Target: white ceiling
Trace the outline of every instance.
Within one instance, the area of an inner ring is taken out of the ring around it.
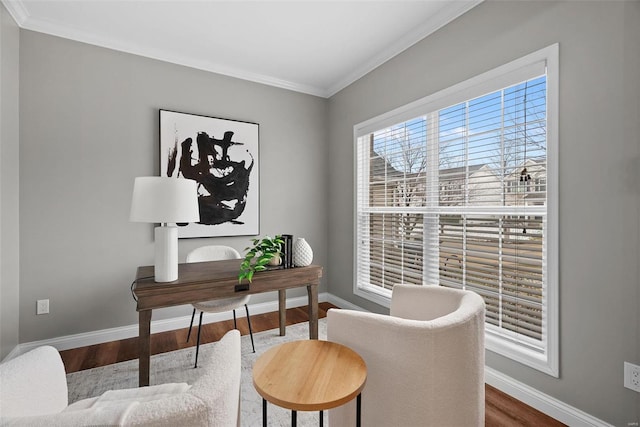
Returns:
[[[262,0],[250,1],[121,0],[1,0],[20,27],[161,60],[324,97],[329,97],[365,74],[478,4],[483,0],[363,1]]]

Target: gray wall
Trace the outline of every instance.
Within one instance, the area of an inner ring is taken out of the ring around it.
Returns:
[[[19,29],[3,5],[0,5],[0,361],[15,348],[19,340],[18,322],[19,268],[19,210],[18,175],[19,171],[18,96],[19,68]]]
[[[326,103],[325,99],[231,78],[29,31],[21,30],[20,42],[20,343],[138,323],[129,288],[137,266],[153,264],[153,225],[128,222],[134,176],[158,175],[158,108],[260,123],[260,149],[261,235],[289,233],[306,238],[314,250],[314,262],[326,264]],[[229,238],[189,239],[179,241],[179,256],[182,261],[190,249],[206,244],[229,244],[242,252],[249,243],[249,236]],[[189,306],[154,311],[153,320],[191,314]],[[51,314],[35,316],[35,300],[49,298]],[[253,296],[252,303],[277,299],[276,293]],[[304,289],[289,291],[289,296],[306,295]]]
[[[640,419],[640,400],[638,394],[623,387],[623,360],[640,364],[639,221],[640,120],[639,111],[640,2],[485,2],[378,68],[331,98],[329,106],[329,237],[329,292],[373,311],[385,312],[384,308],[352,295],[354,231],[354,161],[353,125],[445,88],[556,42],[560,44],[559,172],[560,176],[560,378],[556,379],[490,352],[486,355],[489,366],[579,409],[620,427]]]

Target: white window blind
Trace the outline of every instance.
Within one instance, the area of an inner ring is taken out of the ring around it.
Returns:
[[[482,83],[451,91],[449,96],[438,96],[435,102],[422,102],[386,115],[379,122],[382,126],[376,128],[375,121],[369,121],[356,129],[357,163],[356,292],[387,298],[395,284],[438,285],[475,291],[486,300],[486,332],[512,348],[518,348],[535,359],[549,361],[549,297],[556,292],[549,293],[548,136],[548,78],[545,61],[536,60],[528,67],[517,66],[513,73],[502,73],[499,78],[484,79]],[[461,98],[489,88],[493,90],[468,99]],[[400,118],[404,121],[389,125],[390,118]],[[496,83],[512,83],[496,89]],[[422,109],[421,114],[406,118]],[[553,374],[557,367],[547,370]]]

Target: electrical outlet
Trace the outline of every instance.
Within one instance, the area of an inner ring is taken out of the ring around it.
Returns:
[[[624,385],[625,387],[640,393],[640,366],[636,365],[626,362],[624,362]]]
[[[37,310],[36,314],[39,315],[44,314],[48,314],[49,312],[49,299],[45,299],[43,300],[37,300]]]

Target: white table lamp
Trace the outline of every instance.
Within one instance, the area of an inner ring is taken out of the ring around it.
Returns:
[[[197,184],[194,180],[152,176],[154,177],[139,177],[135,178],[131,207],[130,220],[136,222],[161,223],[155,230],[155,282],[170,282],[178,279],[178,232],[177,227],[166,223],[177,223],[196,222],[200,220],[197,193]]]

